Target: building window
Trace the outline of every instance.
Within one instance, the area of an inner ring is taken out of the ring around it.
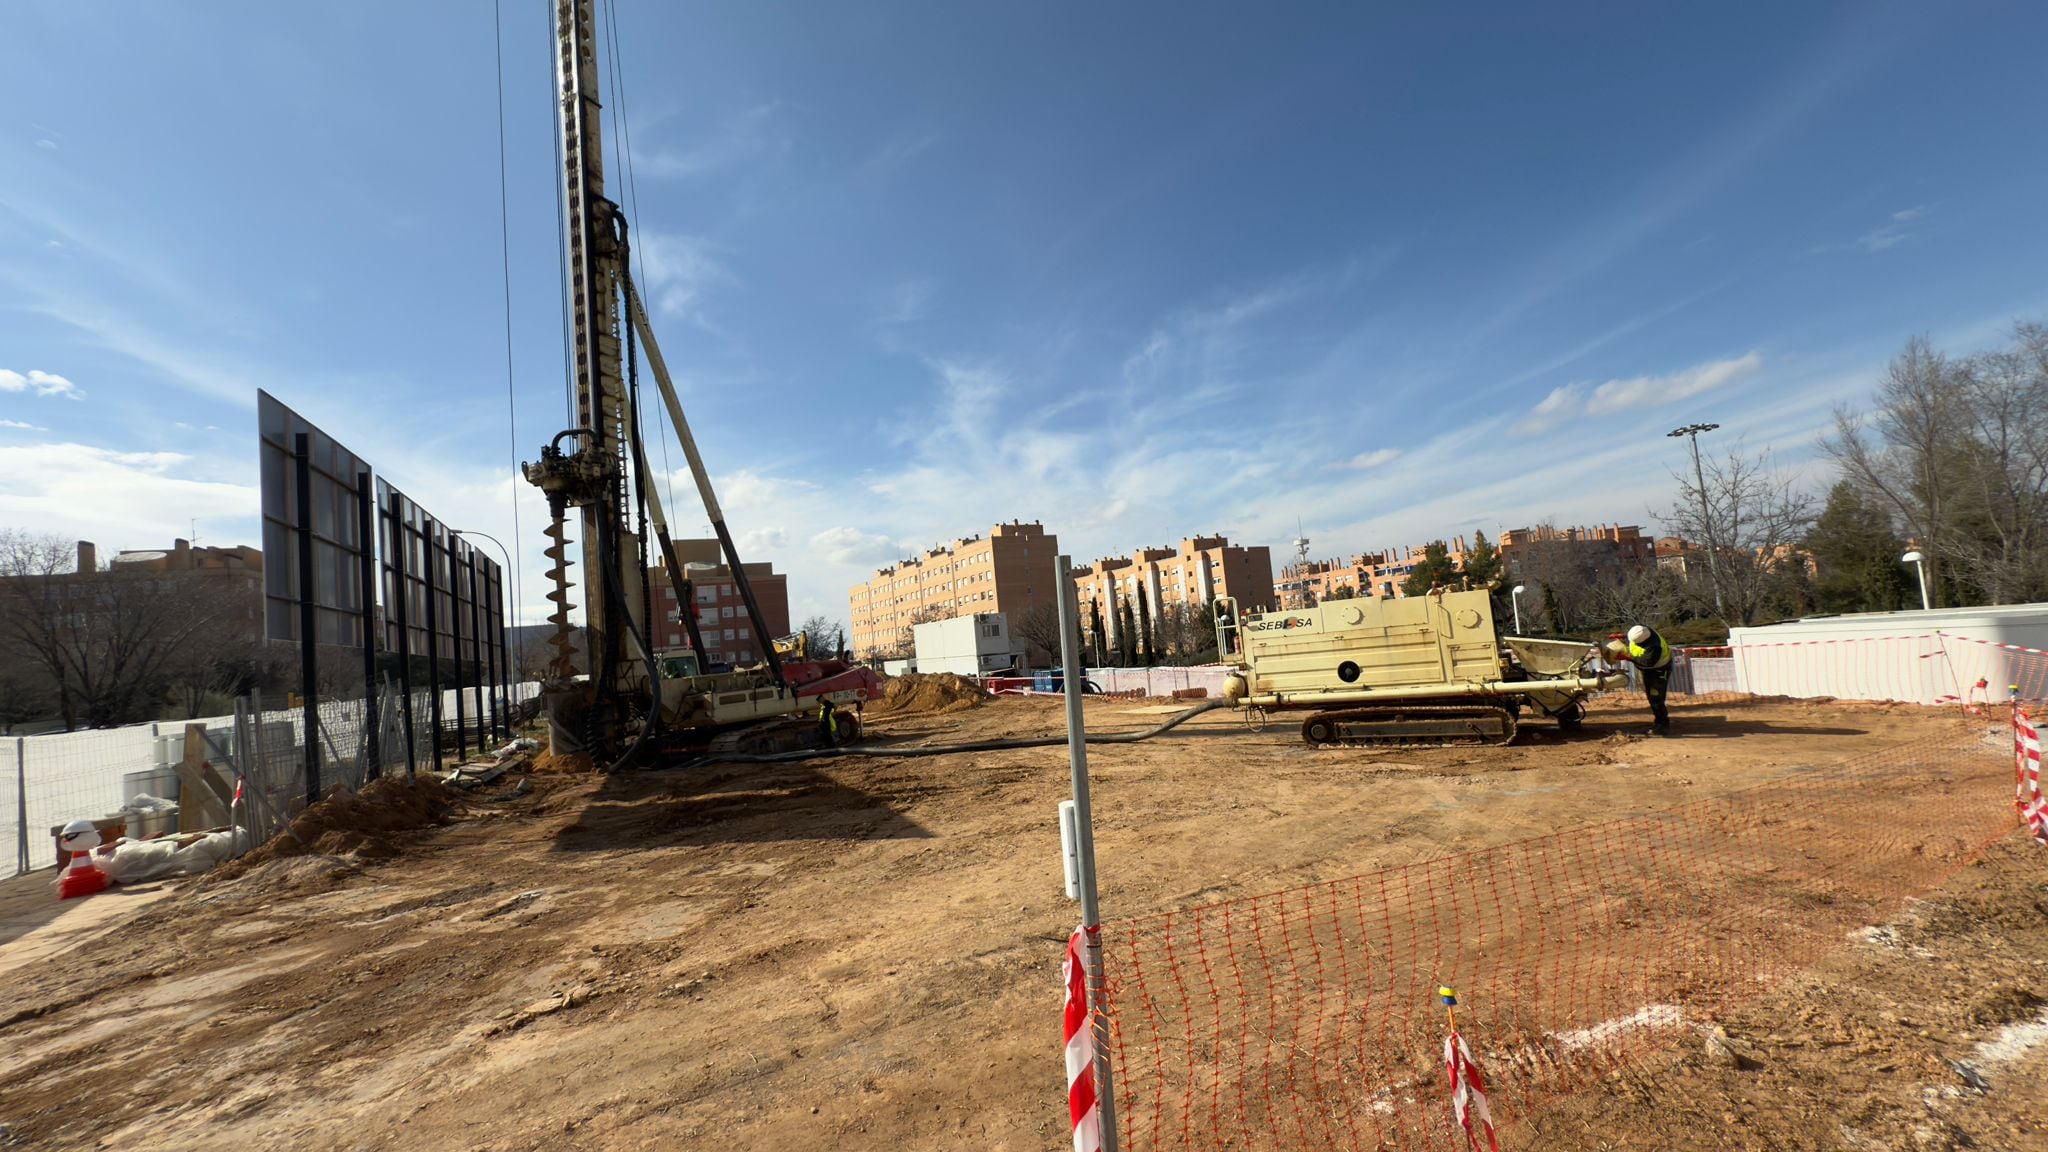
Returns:
[[[742,627],[737,630],[739,639],[745,640],[750,638],[750,633],[748,628]]]
[[[727,640],[731,640],[735,639],[735,629],[728,628],[723,631],[723,638]]]
[[[670,601],[676,601],[676,593],[674,587],[664,587],[665,598]]]
[[[721,618],[729,619],[734,617],[734,608],[729,605],[721,607],[720,612]]]
[[[699,604],[714,604],[717,598],[717,592],[715,587],[707,585],[696,588],[696,598]]]
[[[715,624],[718,618],[716,608],[705,608],[700,611],[698,617],[700,625],[705,624]]]
[[[742,650],[739,659],[743,662],[751,662],[753,658],[753,653],[749,650]]]
[[[682,638],[680,634],[671,632],[669,635],[669,642],[670,646],[678,646],[682,643]]]

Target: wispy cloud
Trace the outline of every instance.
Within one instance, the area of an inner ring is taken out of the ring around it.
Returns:
[[[633,251],[648,282],[646,287],[658,311],[704,327],[711,324],[703,303],[707,291],[715,286],[735,284],[736,280],[724,264],[713,255],[716,245],[703,237],[646,231],[639,235]]]
[[[1885,224],[1858,237],[1857,244],[1866,251],[1875,252],[1887,250],[1907,240],[1912,234],[1911,224],[1929,215],[1933,209],[1923,205],[1913,207],[1892,213]]]
[[[62,397],[75,400],[82,400],[85,393],[70,380],[62,376],[38,370],[30,370],[26,374],[8,369],[0,369],[0,392],[20,393],[31,392],[40,397]]]
[[[1753,351],[1739,358],[1709,362],[1678,372],[1660,376],[1641,376],[1606,381],[1594,389],[1587,405],[1588,414],[1600,415],[1694,396],[1752,376],[1762,368],[1761,354]]]
[[[7,429],[46,432],[47,428],[16,420],[0,418],[0,429]]]
[[[876,329],[892,328],[914,323],[924,318],[934,293],[932,283],[922,280],[907,280],[897,284],[889,293],[882,311],[868,322]]]
[[[689,180],[712,176],[757,159],[783,156],[790,150],[793,134],[789,116],[793,106],[777,101],[744,108],[689,143],[680,147],[635,149],[632,157],[635,173],[661,179]]]
[[[1381,448],[1356,455],[1347,463],[1347,467],[1356,470],[1371,470],[1390,463],[1402,456],[1402,450],[1395,448]]]
[[[60,147],[55,140],[45,138],[37,141],[35,146],[41,150],[54,152],[59,150]]]
[[[1527,436],[1547,431],[1573,415],[1599,416],[1683,399],[1717,389],[1755,375],[1763,367],[1761,354],[1753,351],[1739,358],[1706,362],[1674,373],[1611,379],[1590,388],[1581,382],[1554,388],[1514,429]]]

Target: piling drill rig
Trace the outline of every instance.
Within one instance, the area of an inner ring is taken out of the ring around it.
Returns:
[[[772,751],[854,734],[857,724],[834,709],[878,695],[879,681],[872,673],[834,659],[785,661],[774,646],[631,276],[629,223],[619,205],[605,196],[596,26],[591,0],[555,0],[555,26],[569,297],[575,425],[556,434],[534,462],[521,467],[549,501],[548,549],[553,653],[543,694],[555,754],[589,753],[599,764],[622,764],[657,738],[741,751]],[[728,673],[665,679],[654,653],[656,619],[646,577],[651,533],[696,653],[704,653],[689,578],[678,560],[641,435],[639,416],[639,360],[643,350],[730,573],[764,651],[762,665]],[[571,508],[579,516],[588,676],[576,677],[567,527]]]

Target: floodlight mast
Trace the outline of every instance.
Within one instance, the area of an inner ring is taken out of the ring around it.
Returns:
[[[1667,434],[1672,438],[1684,437],[1690,440],[1702,520],[1701,527],[1707,536],[1706,545],[1717,613],[1725,620],[1726,613],[1718,561],[1719,548],[1715,537],[1697,441],[1698,434],[1715,430],[1721,426],[1716,423],[1694,423],[1671,431]]]

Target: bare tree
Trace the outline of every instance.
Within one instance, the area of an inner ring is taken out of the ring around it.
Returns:
[[[821,615],[813,615],[804,621],[798,631],[807,638],[807,645],[814,658],[835,653],[839,650],[844,632],[844,624]]]
[[[1598,584],[1591,591],[1599,625],[1619,627],[1637,623],[1661,624],[1675,619],[1692,599],[1683,579],[1671,571],[1652,565],[1619,572],[1619,579]]]
[[[1774,573],[1796,549],[1813,517],[1813,500],[1790,476],[1776,471],[1768,451],[1749,456],[1739,446],[1723,459],[1703,462],[1701,473],[1705,489],[1689,474],[1673,472],[1681,490],[1679,500],[1659,518],[1678,536],[1694,542],[1713,541],[1714,561],[1704,574],[1731,623],[1754,624],[1771,598]]]
[[[15,725],[47,718],[56,712],[56,694],[47,672],[20,648],[0,637],[0,735],[12,731]]]
[[[1947,457],[1951,470],[1962,478],[1953,531],[1937,541],[1936,548],[1954,569],[1957,577],[1990,604],[2033,601],[2048,596],[2048,430],[2042,419],[2048,411],[2048,326],[2019,324],[2009,345],[1971,358],[1958,371],[1968,423],[1970,449]]]
[[[1203,662],[1214,658],[1217,641],[1210,607],[1197,601],[1169,601],[1162,606],[1157,633],[1162,653],[1168,662],[1178,664]]]
[[[1964,497],[1964,481],[1954,465],[1967,456],[1972,422],[1963,372],[1922,337],[1914,337],[1890,363],[1875,392],[1875,411],[1867,417],[1848,406],[1835,410],[1835,431],[1822,445],[1839,464],[1846,479],[1868,495],[1882,501],[1927,556],[1928,573],[1936,607],[1944,604],[1942,570],[1954,533],[1954,516]]]
[[[181,653],[216,629],[245,627],[250,613],[261,607],[208,578],[148,571],[76,571],[74,546],[60,538],[0,530],[0,634],[46,674],[56,693],[58,713],[67,728],[108,726],[152,717],[165,702]]]
[[[1537,585],[1541,591],[1536,603],[1548,632],[1553,635],[1574,635],[1603,622],[1599,588],[1618,577],[1610,550],[1591,546],[1586,542],[1564,538],[1547,524],[1538,527],[1533,540],[1523,547],[1516,561],[1516,578]]]
[[[1049,603],[1036,605],[1018,614],[1008,622],[1011,635],[1027,644],[1027,657],[1034,651],[1053,661],[1060,660],[1061,640],[1057,606]]]

